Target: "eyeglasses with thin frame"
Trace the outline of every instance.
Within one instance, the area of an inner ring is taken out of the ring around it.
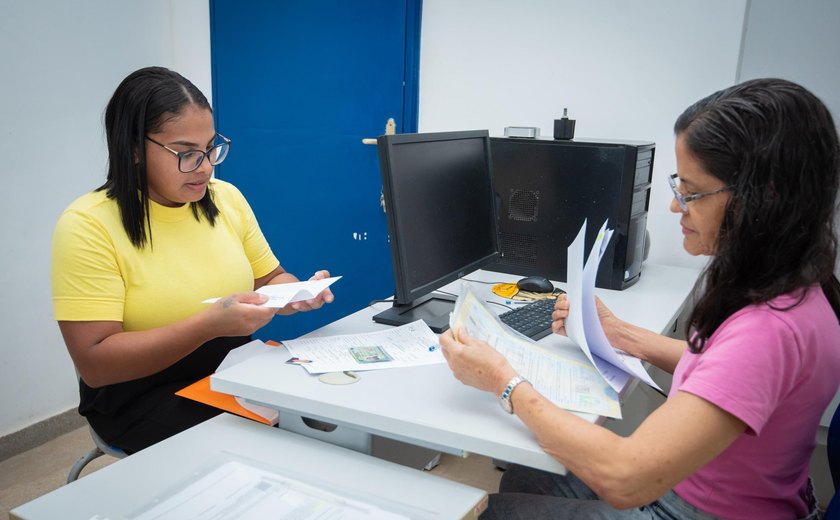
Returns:
[[[687,196],[680,192],[678,185],[679,177],[677,172],[668,177],[668,181],[674,197],[677,201],[679,206],[683,212],[688,212],[688,203],[697,200],[733,189],[733,186],[725,186],[719,189],[713,191],[688,195]]]
[[[199,168],[206,157],[212,167],[222,163],[225,159],[230,149],[231,140],[216,132],[214,139],[219,138],[223,142],[215,144],[209,151],[193,150],[189,150],[181,152],[174,150],[159,142],[147,136],[146,139],[160,146],[179,158],[178,166],[181,173],[189,173]]]

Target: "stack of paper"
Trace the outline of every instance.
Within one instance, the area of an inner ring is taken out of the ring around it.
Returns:
[[[463,326],[469,335],[487,342],[504,355],[518,373],[528,379],[535,389],[558,406],[566,409],[617,418],[621,417],[618,393],[634,375],[651,386],[658,388],[639,360],[613,348],[609,342],[599,320],[594,291],[598,267],[613,231],[606,229],[606,223],[601,227],[588,259],[584,265],[584,242],[586,221],[575,239],[568,249],[567,293],[570,303],[570,311],[565,325],[568,339],[553,335],[537,343],[503,324],[492,311],[470,291],[467,284],[462,284],[462,291],[450,320],[450,325],[453,330]],[[559,346],[570,338],[581,350],[570,351]]]
[[[585,220],[579,233],[568,249],[567,292],[570,304],[570,310],[565,326],[568,336],[578,344],[587,357],[615,391],[620,391],[631,377],[635,376],[655,388],[659,388],[641,364],[640,360],[614,348],[609,342],[601,325],[597,309],[594,291],[598,267],[613,231],[606,229],[607,221],[602,225],[588,258],[584,265],[584,240],[587,223]]]

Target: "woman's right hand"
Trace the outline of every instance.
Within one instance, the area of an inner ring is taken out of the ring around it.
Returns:
[[[553,312],[552,313],[552,332],[563,335],[567,335],[565,327],[569,312],[570,304],[566,293],[562,293],[557,297]]]
[[[643,361],[647,361],[668,373],[673,373],[679,360],[687,345],[684,340],[673,339],[637,326],[619,319],[599,298],[595,297],[596,307],[600,323],[610,345],[627,353]],[[564,293],[558,297],[552,316],[552,329],[555,333],[566,335],[566,321],[569,315],[570,305],[568,298]]]
[[[214,303],[208,311],[210,315],[211,325],[216,332],[215,336],[248,336],[271,321],[275,314],[277,309],[270,307],[264,307],[260,305],[268,300],[268,296],[255,292],[247,292],[227,296]]]
[[[610,344],[620,349],[619,340],[624,323],[615,316],[603,303],[600,299],[596,297],[596,305],[600,322]],[[558,296],[552,316],[552,329],[554,333],[566,335],[566,321],[569,315],[570,305],[567,295],[564,293]]]
[[[622,320],[618,319],[606,305],[596,296],[595,298],[596,306],[598,312],[599,320],[610,344],[614,347],[623,349],[620,345],[621,331],[625,324]]]

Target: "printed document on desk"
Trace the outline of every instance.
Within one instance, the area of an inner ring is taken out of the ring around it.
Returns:
[[[358,371],[425,365],[445,362],[438,346],[438,338],[423,320],[418,320],[408,324],[376,332],[334,336],[301,338],[282,342],[299,364],[312,374],[318,374],[327,372]]]
[[[607,221],[602,225],[585,265],[583,261],[585,233],[587,223],[585,220],[580,231],[568,249],[567,276],[567,290],[570,306],[569,315],[565,324],[567,334],[581,349],[615,391],[619,392],[634,375],[654,388],[660,389],[644,368],[640,360],[615,349],[608,341],[599,319],[594,292],[596,277],[599,264],[613,231],[606,229]]]
[[[299,520],[321,520],[326,519],[359,520],[374,518],[389,520],[408,519],[403,515],[391,512],[354,497],[339,495],[240,460],[231,459],[224,461],[211,460],[207,468],[195,472],[205,474],[184,483],[182,487],[170,490],[162,497],[156,498],[134,515],[127,517],[136,520],[178,520],[182,519],[209,520],[283,518],[293,518]]]
[[[335,282],[339,280],[341,276],[330,278],[289,283],[266,285],[256,290],[256,292],[268,296],[269,300],[259,305],[266,307],[279,308],[284,307],[290,303],[312,299]],[[221,298],[211,298],[201,303],[214,303]]]
[[[485,341],[502,354],[519,374],[526,378],[536,390],[559,407],[570,410],[621,419],[621,411],[617,393],[612,389],[579,349],[555,348],[550,344],[554,341],[559,343],[568,340],[559,336],[547,338],[539,344],[504,325],[492,311],[474,295],[465,282],[450,320],[450,326],[453,331],[462,328],[472,337]]]

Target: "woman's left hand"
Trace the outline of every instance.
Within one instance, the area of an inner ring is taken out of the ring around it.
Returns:
[[[305,300],[291,303],[287,306],[293,310],[299,312],[303,312],[321,308],[325,304],[331,303],[334,299],[334,296],[330,289],[326,288],[313,299]],[[308,280],[317,280],[329,278],[331,274],[326,270],[319,270]]]
[[[450,329],[440,336],[440,341],[443,355],[456,378],[463,383],[481,390],[492,392],[497,395],[501,393],[510,379],[515,376],[516,372],[504,357],[486,342],[470,337],[463,328],[459,328],[454,335]]]

